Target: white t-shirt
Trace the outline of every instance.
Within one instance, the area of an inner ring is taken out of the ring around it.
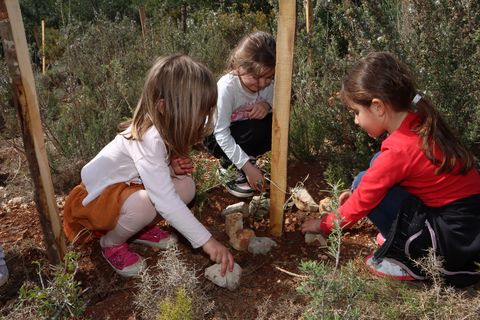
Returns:
[[[218,90],[217,111],[214,133],[217,142],[227,156],[238,169],[242,168],[244,164],[248,161],[249,157],[235,141],[231,134],[230,128],[231,122],[240,121],[248,119],[247,114],[253,107],[256,102],[266,101],[272,107],[274,82],[272,81],[269,86],[263,89],[258,92],[252,93],[246,90],[242,85],[238,76],[231,73],[228,73],[221,77],[217,83]]]
[[[82,181],[89,193],[81,204],[86,205],[100,195],[102,191],[109,186],[118,183],[142,183],[157,211],[164,219],[184,236],[196,248],[203,246],[211,236],[210,232],[198,221],[177,193],[172,180],[169,166],[167,162],[167,154],[165,145],[158,131],[153,126],[145,132],[142,140],[128,140],[123,135],[118,135],[98,153],[94,159],[84,166],[81,172]]]

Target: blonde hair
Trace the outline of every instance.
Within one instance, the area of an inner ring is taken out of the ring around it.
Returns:
[[[373,52],[358,61],[352,68],[342,83],[341,96],[346,105],[350,101],[368,108],[375,97],[391,104],[394,111],[414,111],[413,99],[417,93],[417,89],[413,76],[407,66],[390,53],[382,52]],[[421,138],[421,147],[424,153],[431,162],[437,166],[436,174],[451,173],[459,162],[458,173],[465,174],[474,167],[474,156],[463,145],[427,98],[423,96],[414,106],[420,118],[420,123],[415,130]],[[435,150],[437,146],[443,155],[441,159],[435,158]]]
[[[126,139],[141,140],[146,131],[153,125],[159,132],[167,148],[168,155],[188,156],[190,147],[201,140],[213,130],[213,115],[216,109],[217,89],[215,78],[209,69],[200,63],[196,62],[186,55],[177,54],[158,58],[147,74],[143,90],[132,119],[128,122],[121,124],[121,128],[131,125],[131,132],[125,135]],[[165,108],[159,108],[162,100]]]
[[[240,69],[241,68],[248,74],[262,75],[266,70],[264,69],[274,69],[276,61],[276,42],[273,36],[269,33],[261,31],[257,31],[242,38],[229,57],[227,72]]]

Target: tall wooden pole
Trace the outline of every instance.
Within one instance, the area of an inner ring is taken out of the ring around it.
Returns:
[[[18,110],[21,125],[26,156],[29,163],[31,176],[35,186],[35,200],[47,248],[46,248],[49,260],[53,265],[62,261],[66,249],[64,235],[62,231],[45,147],[43,130],[42,129],[37,97],[32,68],[19,4],[17,0],[0,0],[0,36],[2,40],[6,60],[12,83],[13,99]]]
[[[274,108],[272,130],[272,182],[270,190],[271,201],[270,218],[270,223],[271,233],[277,237],[282,235],[285,194],[287,185],[287,167],[288,141],[292,75],[293,63],[293,56],[295,29],[296,15],[295,0],[283,0],[279,2],[279,12],[276,51],[276,59],[274,97],[273,102]]]
[[[46,70],[46,66],[45,49],[45,21],[43,18],[41,22],[42,41],[42,74],[45,75]]]
[[[139,14],[141,26],[142,31],[142,35],[144,42],[146,38],[146,24],[145,26],[146,21],[145,8],[143,5],[139,7]]]
[[[312,31],[313,23],[313,11],[312,0],[304,0],[305,11],[306,23],[306,32],[309,33]]]

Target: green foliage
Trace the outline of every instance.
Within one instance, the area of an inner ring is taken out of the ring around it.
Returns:
[[[311,261],[301,263],[300,270],[308,274],[308,278],[299,286],[298,291],[310,298],[310,303],[304,315],[304,319],[359,319],[360,312],[359,301],[368,295],[370,289],[367,281],[356,276],[357,271],[353,264],[349,263],[336,272],[324,262]]]
[[[204,206],[208,200],[208,192],[215,188],[220,186],[231,180],[236,174],[237,170],[233,165],[225,172],[221,174],[217,171],[219,170],[216,166],[212,167],[208,160],[198,158],[195,165],[195,169],[192,175],[193,180],[194,179],[196,186],[195,202],[200,214],[203,210]]]
[[[479,157],[480,153],[480,94],[478,89],[480,81],[478,34],[480,27],[479,2],[471,0],[464,1],[442,0],[415,1],[385,0],[381,1],[317,1],[314,10],[313,32],[306,34],[303,10],[299,10],[298,32],[296,37],[293,88],[294,95],[290,129],[290,151],[295,157],[303,159],[320,159],[329,169],[330,174],[346,183],[353,172],[367,167],[368,161],[380,142],[370,138],[354,125],[353,119],[344,108],[338,98],[342,78],[352,63],[371,51],[391,51],[410,65],[418,80],[420,90],[426,92],[448,122],[458,133],[467,146]]]
[[[53,267],[53,277],[45,286],[43,277],[40,271],[40,266],[38,262],[33,262],[39,265],[39,271],[40,285],[31,282],[27,282],[23,284],[19,291],[19,303],[16,309],[22,309],[27,308],[33,311],[39,319],[68,319],[82,315],[86,307],[86,303],[82,298],[83,291],[79,282],[74,279],[77,270],[79,255],[74,252],[68,252],[65,256],[63,265]]]
[[[184,288],[179,288],[174,300],[167,297],[166,299],[160,302],[160,307],[161,313],[158,318],[158,320],[187,320],[191,319],[192,306],[192,302],[187,296]]]

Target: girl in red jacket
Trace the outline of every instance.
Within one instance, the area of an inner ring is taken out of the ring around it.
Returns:
[[[366,215],[376,226],[387,241],[373,254],[366,259],[367,266],[374,273],[403,280],[425,280],[425,272],[414,261],[426,255],[431,247],[444,262],[440,271],[447,283],[460,287],[472,284],[480,280],[479,266],[475,263],[480,261],[480,176],[475,167],[475,158],[458,140],[428,100],[418,93],[412,76],[406,66],[389,53],[378,52],[370,54],[356,63],[343,82],[341,93],[342,100],[355,115],[355,123],[375,139],[385,133],[389,136],[383,141],[380,151],[372,161],[370,167],[354,184],[355,190],[340,195],[340,225],[347,228]],[[301,227],[302,232],[321,232],[328,235],[331,231],[336,217],[333,212],[321,218],[307,221]]]

